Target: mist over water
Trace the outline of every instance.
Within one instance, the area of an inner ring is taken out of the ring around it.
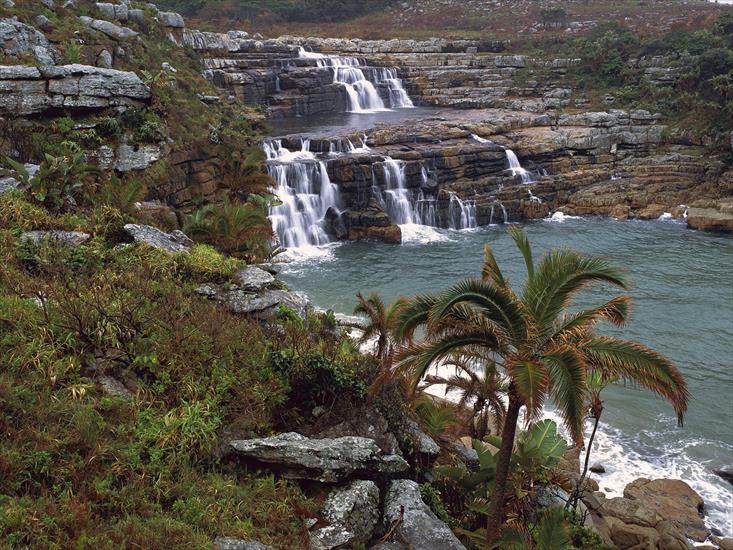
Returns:
[[[733,487],[711,471],[733,463],[733,274],[733,238],[689,230],[673,221],[625,222],[597,219],[566,219],[562,221],[544,221],[524,224],[537,255],[552,248],[564,246],[604,256],[628,270],[633,283],[634,308],[631,322],[623,331],[604,326],[601,331],[642,342],[669,356],[685,374],[693,399],[682,429],[677,428],[674,413],[668,403],[641,389],[617,385],[604,392],[605,408],[601,431],[591,460],[603,463],[608,473],[593,476],[607,493],[620,496],[626,483],[640,477],[677,477],[689,482],[705,499],[711,525],[730,537],[733,533]],[[356,292],[378,292],[387,300],[442,289],[461,278],[479,274],[483,246],[490,243],[504,272],[515,287],[520,287],[525,277],[522,258],[502,226],[459,231],[443,230],[412,225],[406,228],[406,242],[399,246],[368,242],[331,245],[321,256],[294,261],[283,270],[282,278],[295,289],[305,291],[317,306],[348,314],[353,310]],[[611,295],[609,289],[580,297],[579,304],[599,302]]]

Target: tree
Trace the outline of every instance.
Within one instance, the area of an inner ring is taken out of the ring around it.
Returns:
[[[425,387],[436,385],[445,385],[447,394],[452,391],[458,391],[460,396],[457,405],[459,409],[470,405],[473,411],[470,427],[471,437],[482,440],[490,431],[491,422],[493,417],[497,426],[502,424],[506,409],[503,398],[506,394],[507,386],[497,368],[495,361],[489,357],[477,356],[469,356],[457,354],[449,358],[444,365],[447,368],[455,368],[455,374],[448,377],[429,375],[425,377]]]
[[[418,295],[400,308],[395,334],[408,342],[400,355],[399,366],[413,372],[417,385],[430,368],[455,353],[491,353],[508,381],[508,402],[497,461],[496,477],[487,515],[487,541],[494,542],[499,538],[509,469],[520,410],[524,407],[527,422],[536,421],[546,400],[553,402],[574,440],[580,441],[585,413],[585,394],[588,371],[599,370],[607,377],[616,376],[630,380],[659,394],[671,403],[681,423],[688,404],[689,394],[683,377],[668,359],[641,344],[595,334],[594,327],[602,319],[622,327],[628,317],[630,297],[621,295],[595,307],[569,312],[568,308],[579,291],[595,283],[605,283],[626,290],[629,284],[622,272],[604,259],[565,249],[549,251],[536,266],[530,244],[523,231],[513,226],[509,232],[523,256],[527,272],[527,280],[520,294],[514,291],[500,269],[490,246],[486,246],[481,278],[468,278],[437,294]],[[413,339],[418,328],[424,330],[424,338],[418,342]]]

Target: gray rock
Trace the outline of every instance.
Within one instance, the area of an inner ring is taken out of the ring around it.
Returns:
[[[44,31],[48,32],[53,30],[53,25],[51,21],[44,15],[37,15],[34,19],[34,24],[39,28]]]
[[[138,33],[127,27],[120,26],[105,20],[96,19],[91,21],[89,27],[105,34],[115,40],[122,41],[130,39],[138,36]]]
[[[725,480],[732,484],[733,484],[733,467],[727,467],[723,468],[714,470],[714,473]]]
[[[205,296],[210,298],[214,298],[218,295],[219,289],[217,285],[207,283],[200,286],[193,291],[200,295]]]
[[[96,3],[95,6],[102,16],[108,19],[115,19],[115,11],[113,3]]]
[[[271,285],[275,282],[274,276],[259,267],[253,266],[249,266],[235,274],[239,282],[239,286],[244,290],[258,292]]]
[[[140,9],[129,9],[128,12],[129,20],[138,23],[144,23],[144,10]]]
[[[240,314],[254,314],[259,317],[264,318],[271,318],[275,316],[280,306],[285,306],[295,311],[301,318],[305,318],[310,304],[306,296],[302,293],[277,290],[270,290],[258,295],[253,295],[241,290],[234,290],[224,294],[224,301],[226,305],[232,312]]]
[[[113,59],[111,53],[106,49],[101,51],[97,59],[97,65],[100,67],[107,68],[111,69],[113,65]]]
[[[310,550],[331,550],[348,544],[352,546],[356,543],[364,543],[370,540],[379,519],[379,489],[373,481],[356,480],[346,487],[333,490],[328,496],[323,509],[323,517],[329,522],[328,526],[315,531],[310,534]]]
[[[413,442],[415,446],[415,450],[418,454],[427,456],[429,458],[433,459],[437,457],[440,452],[440,447],[430,436],[423,431],[415,421],[409,418],[405,418],[405,429],[403,435],[401,436],[410,438]]]
[[[42,5],[43,5],[47,8],[53,10],[55,6],[54,0],[40,0]]]
[[[112,397],[117,397],[129,400],[133,398],[132,393],[118,380],[112,376],[104,375],[97,376],[97,380],[103,392]]]
[[[64,245],[77,246],[82,244],[90,239],[91,235],[81,232],[74,232],[54,230],[44,231],[38,230],[23,233],[20,238],[24,241],[31,241],[36,244],[46,239],[51,240]]]
[[[306,479],[324,482],[337,482],[359,473],[376,474],[394,474],[406,471],[410,467],[400,456],[383,454],[372,439],[357,437],[345,437],[334,439],[312,439],[296,433],[285,433],[273,437],[247,440],[231,441],[230,446],[241,457],[269,465],[282,472],[285,477],[293,479]]]
[[[170,233],[166,233],[157,228],[151,226],[138,224],[128,224],[123,227],[127,233],[131,235],[135,242],[143,242],[154,248],[165,250],[173,253],[188,252],[188,249],[193,245],[193,241],[180,231],[176,230]]]
[[[255,541],[238,539],[223,537],[218,537],[214,542],[214,550],[274,550],[273,548]]]
[[[479,469],[480,464],[477,451],[473,448],[469,448],[458,442],[454,442],[451,448],[452,452],[470,469]]]
[[[161,65],[162,70],[166,72],[174,74],[177,73],[177,69],[176,69],[168,62],[163,62]]]
[[[183,17],[179,14],[174,12],[159,12],[158,15],[161,25],[172,28],[185,28],[185,23]]]
[[[385,500],[384,518],[388,525],[401,520],[396,532],[397,538],[409,547],[424,550],[466,550],[447,525],[438,519],[429,507],[422,500],[418,484],[411,480],[395,480],[390,483]]]
[[[23,54],[32,54],[40,64],[47,65],[55,64],[58,58],[58,53],[50,44],[44,35],[39,31],[33,27],[20,22],[16,19],[0,19],[0,42],[4,54],[11,57],[16,57]]]
[[[358,436],[373,439],[384,453],[390,454],[401,455],[398,442],[394,434],[390,432],[389,425],[385,417],[374,406],[365,406],[348,409],[342,421],[317,433],[314,437],[323,438],[334,438],[348,436]]]
[[[159,145],[151,144],[138,146],[137,148],[126,144],[121,144],[118,148],[116,152],[117,159],[114,166],[115,169],[121,172],[125,172],[137,170],[143,170],[149,167],[153,163],[160,159],[161,153],[161,149]]]
[[[371,547],[370,550],[410,550],[408,547],[398,542],[387,542],[383,543],[380,543],[376,545]]]
[[[76,9],[77,5],[75,0],[65,0],[65,1],[62,5],[63,10],[64,9]]]
[[[8,9],[15,7],[15,2],[14,4],[13,0],[3,0],[2,5],[6,8],[10,8]]]

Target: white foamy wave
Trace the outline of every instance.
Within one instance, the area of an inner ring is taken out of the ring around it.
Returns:
[[[567,215],[560,211],[556,211],[558,212],[553,213],[551,217],[545,218],[546,221],[557,223],[562,223],[568,220],[577,219],[583,219],[579,216],[575,216]]]
[[[714,443],[692,438],[678,438],[674,444],[669,444],[661,449],[652,449],[642,441],[642,437],[651,441],[662,440],[653,432],[644,431],[636,436],[630,436],[604,423],[600,423],[593,445],[590,462],[600,462],[607,471],[603,474],[593,474],[601,489],[609,497],[622,497],[625,486],[639,478],[658,479],[662,478],[683,480],[702,496],[706,504],[706,521],[709,526],[729,537],[733,535],[733,526],[730,521],[733,516],[733,492],[726,482],[713,473],[710,465],[699,462],[690,457],[687,450],[705,444],[726,445],[719,442]],[[562,425],[559,415],[550,410],[545,410],[544,415]],[[674,423],[673,418],[659,421]],[[733,446],[727,446],[732,454]],[[586,433],[591,429],[589,423]]]
[[[672,220],[673,218],[672,214],[668,212],[666,212],[659,216],[658,220],[662,220],[660,221],[667,220]]]
[[[415,224],[400,224],[400,228],[402,232],[402,243],[417,244],[425,244],[435,242],[451,241],[450,240],[449,236],[445,233],[438,229],[430,226]]]
[[[314,259],[332,259],[334,249],[341,244],[336,242],[335,242],[325,245],[318,246],[310,245],[306,245],[298,247],[289,248],[284,252],[278,256],[278,259],[282,259],[290,263],[289,265]]]

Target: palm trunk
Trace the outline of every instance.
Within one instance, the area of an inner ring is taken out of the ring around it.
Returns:
[[[494,488],[489,503],[489,511],[487,515],[486,541],[490,544],[498,540],[503,519],[503,509],[510,463],[516,432],[518,417],[522,404],[510,388],[508,406],[502,431],[502,440],[498,455]]]
[[[582,488],[589,468],[589,461],[593,443],[599,423],[600,417],[600,412],[594,416],[594,426],[587,445],[584,463],[584,468],[582,473],[570,498],[566,504],[566,508],[575,508],[582,492]]]

